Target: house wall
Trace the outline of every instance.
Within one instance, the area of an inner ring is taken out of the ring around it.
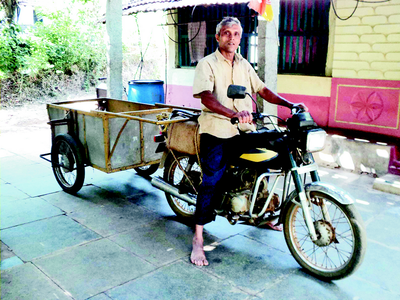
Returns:
[[[177,105],[186,107],[195,108],[200,108],[200,99],[197,99],[192,96],[192,88],[194,77],[194,69],[184,68],[175,68],[168,70],[168,77],[167,84],[165,88],[165,100],[167,104]]]
[[[371,79],[400,80],[400,0],[391,0],[391,1],[380,3],[373,3],[359,2],[359,6],[354,14],[349,20],[343,21],[336,18],[333,68],[333,77]],[[342,17],[348,16],[353,12],[356,1],[340,0],[337,3],[337,14]]]
[[[168,54],[168,65],[165,88],[165,102],[169,104],[195,108],[200,108],[200,100],[193,97],[192,94],[192,88],[194,77],[194,68],[178,68],[176,63],[178,60],[177,56],[178,54],[178,48],[176,43],[170,40],[176,41],[178,38],[177,29],[173,26],[168,26],[169,41]],[[174,22],[169,15],[168,18],[168,23],[172,24]]]
[[[318,124],[324,127],[338,128],[385,135],[391,137],[400,138],[399,122],[400,118],[400,0],[393,0],[382,3],[373,3],[359,2],[359,6],[352,17],[345,21],[338,20],[331,9],[330,28],[330,42],[326,70],[326,77],[278,75],[278,93],[292,102],[302,102],[306,104]],[[192,86],[194,75],[194,68],[175,68],[175,55],[169,55],[169,64],[167,80],[166,97],[167,103],[189,107],[200,107],[200,101],[192,97]],[[336,1],[338,15],[344,18],[349,16],[353,11],[357,1],[340,0]],[[278,108],[278,115],[284,118],[289,116],[290,111],[285,108]],[[169,52],[177,54],[176,44],[170,41]],[[170,37],[175,37],[176,33],[174,27],[170,26],[169,31]]]
[[[399,105],[400,99],[400,0],[392,0],[384,3],[373,3],[359,2],[359,6],[352,17],[345,21],[339,20],[332,12],[330,27],[330,42],[326,70],[326,75],[333,77],[278,76],[278,93],[294,102],[302,101],[307,105],[319,125],[334,128],[338,128],[385,135],[391,137],[400,138],[399,121],[400,109]],[[354,10],[357,1],[337,0],[336,5],[338,14],[342,19],[350,16]],[[279,117],[288,117],[288,112],[283,109],[278,110]]]

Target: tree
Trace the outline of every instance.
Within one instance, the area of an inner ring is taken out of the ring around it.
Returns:
[[[10,24],[14,23],[16,10],[18,6],[18,0],[0,0],[0,3],[5,12],[5,20]]]

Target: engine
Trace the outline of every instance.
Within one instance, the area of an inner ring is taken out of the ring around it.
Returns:
[[[247,168],[243,169],[238,168],[234,168],[229,171],[230,174],[229,179],[229,184],[232,188],[226,195],[225,203],[229,203],[229,209],[235,214],[244,214],[250,210],[253,189],[258,177],[258,174],[256,170]],[[260,185],[253,213],[257,213],[261,211],[264,206],[269,195],[268,186],[268,182],[266,178],[264,178]],[[274,195],[266,211],[274,211],[279,204],[279,199],[277,195]]]

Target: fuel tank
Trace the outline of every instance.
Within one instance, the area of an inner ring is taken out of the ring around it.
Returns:
[[[263,148],[255,148],[250,150],[249,150],[242,154],[239,158],[240,161],[243,162],[262,163],[265,163],[270,161],[278,157],[278,153],[274,151]]]

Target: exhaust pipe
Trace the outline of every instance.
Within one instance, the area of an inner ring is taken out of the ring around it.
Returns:
[[[151,184],[155,187],[180,199],[192,205],[196,205],[196,200],[187,194],[180,194],[178,189],[175,187],[164,181],[162,178],[158,177],[153,177],[151,181]]]

